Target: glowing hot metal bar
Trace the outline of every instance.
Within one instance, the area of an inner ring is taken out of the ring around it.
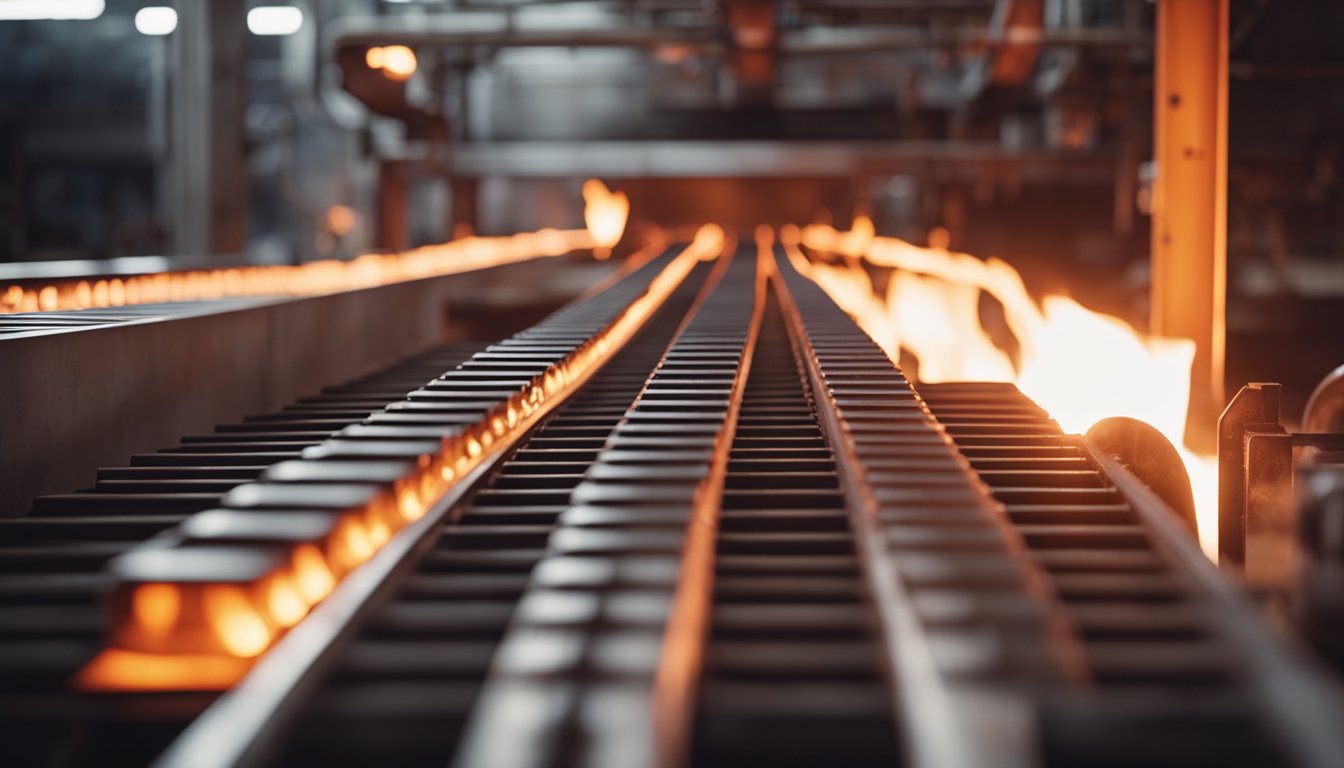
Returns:
[[[117,581],[112,602],[112,646],[80,673],[79,684],[92,690],[213,689],[233,682],[248,666],[227,661],[258,657],[338,585],[340,580],[373,556],[403,528],[420,519],[453,484],[525,433],[538,419],[578,387],[631,338],[699,261],[719,254],[723,232],[707,226],[682,253],[657,258],[593,299],[568,307],[536,327],[494,347],[363,424],[351,426],[304,452],[303,460],[273,466],[260,481],[235,488],[223,501],[224,508],[195,514],[168,537],[117,558],[109,566]],[[512,374],[482,373],[476,362],[528,350],[533,361]],[[417,402],[439,403],[443,408],[424,410],[420,425],[387,427],[376,420]],[[196,676],[182,660],[200,657],[212,660],[206,672]]]
[[[473,271],[593,247],[587,230],[541,230],[504,237],[474,237],[389,254],[369,253],[350,261],[325,260],[296,265],[257,266],[161,273],[118,278],[68,280],[39,287],[12,285],[0,290],[0,314],[80,309],[253,296],[308,296],[363,289],[388,284]]]
[[[368,253],[349,261],[323,260],[297,265],[257,266],[180,271],[115,278],[71,279],[39,287],[18,285],[0,286],[0,314],[80,309],[253,296],[309,296],[356,290],[412,280],[450,275],[586,249],[596,249],[604,257],[622,236],[629,213],[629,201],[623,193],[609,191],[599,182],[592,180],[585,187],[585,230],[547,229],[501,237],[471,237],[394,253]]]

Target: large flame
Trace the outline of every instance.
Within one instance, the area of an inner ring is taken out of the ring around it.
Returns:
[[[624,231],[630,210],[630,201],[624,192],[612,192],[598,179],[590,179],[584,184],[582,192],[585,203],[584,215],[586,227],[595,246],[595,255],[599,258],[606,258],[610,253],[610,249],[619,242]]]
[[[1217,559],[1217,459],[1196,454],[1183,445],[1189,399],[1190,370],[1195,350],[1192,340],[1142,336],[1121,319],[1091,311],[1068,297],[1049,296],[1039,305],[1031,298],[1018,272],[1005,262],[937,248],[920,247],[896,238],[876,236],[871,220],[860,216],[846,233],[822,224],[782,233],[792,259],[856,320],[894,361],[904,354],[916,361],[918,379],[925,382],[960,381],[1011,381],[1049,412],[1066,431],[1082,433],[1104,418],[1123,415],[1145,421],[1163,433],[1180,451],[1192,483],[1203,551]],[[982,291],[1001,303],[1006,324],[1019,346],[1017,361],[998,345],[980,322],[979,302]],[[875,290],[864,264],[892,269],[884,296]],[[799,242],[811,249],[843,256],[842,263],[809,262],[796,247]]]

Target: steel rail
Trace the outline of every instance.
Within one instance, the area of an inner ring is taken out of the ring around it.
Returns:
[[[942,671],[934,641],[917,606],[916,596],[901,570],[901,555],[892,552],[889,532],[882,526],[883,507],[890,511],[894,504],[880,502],[870,478],[876,471],[861,460],[850,424],[837,397],[853,387],[836,381],[843,375],[827,371],[807,320],[827,327],[827,318],[810,318],[795,292],[812,290],[835,311],[828,330],[853,329],[852,345],[886,361],[874,343],[808,279],[797,272],[783,253],[776,251],[776,285],[794,341],[802,350],[808,379],[814,391],[819,420],[830,440],[847,502],[864,574],[885,638],[884,655],[889,670],[895,715],[910,764],[924,768],[979,768],[1035,765],[1040,760],[1031,694],[1022,687],[950,680]],[[982,522],[998,529],[1009,561],[1019,567],[1023,594],[1041,600],[1046,610],[1039,642],[1054,647],[1054,669],[1041,669],[1043,682],[1081,676],[1081,657],[1068,629],[1053,618],[1059,614],[1051,609],[1052,596],[1045,590],[1017,540],[963,458],[948,467],[965,471],[968,486],[985,499]],[[902,384],[910,402],[927,421],[929,437],[948,439],[894,365],[884,371],[891,378],[888,394],[899,394]],[[913,498],[896,504],[898,512],[920,514],[919,501]],[[822,328],[818,333],[832,346],[839,340]],[[891,419],[901,419],[893,403]],[[910,490],[920,492],[917,482]]]
[[[1118,460],[1086,437],[1081,442],[1094,462],[1127,500],[1145,525],[1154,543],[1181,577],[1208,598],[1211,618],[1248,665],[1250,680],[1260,694],[1254,698],[1265,719],[1280,732],[1285,750],[1297,757],[1297,765],[1312,768],[1338,767],[1344,756],[1344,692],[1329,673],[1288,642],[1265,621],[1262,612],[1201,551],[1198,544],[1168,505]]]
[[[341,581],[334,592],[263,656],[242,681],[215,702],[185,730],[153,764],[158,768],[219,768],[260,765],[265,759],[267,747],[277,738],[305,696],[370,605],[433,544],[433,534],[453,513],[459,501],[547,416],[582,388],[601,368],[600,364],[581,372],[539,408],[520,420],[515,440],[496,442],[484,450],[481,461],[434,503],[423,517],[401,529],[368,561]],[[660,295],[645,291],[630,304],[653,297],[652,307],[629,333],[612,341],[604,362],[621,350],[644,326],[690,270],[678,273],[684,252],[649,282],[651,290],[661,276],[675,277]]]
[[[739,252],[714,275],[604,449],[571,496],[570,508],[550,538],[548,555],[536,569],[520,605],[562,596],[599,606],[614,602],[631,585],[561,584],[545,575],[580,559],[617,571],[635,555],[579,557],[564,543],[586,527],[604,530],[617,548],[621,536],[657,535],[659,543],[643,545],[650,556],[665,557],[675,550],[675,584],[640,586],[645,603],[671,594],[651,668],[634,661],[610,685],[586,680],[596,662],[553,663],[535,656],[565,656],[568,649],[582,659],[605,639],[661,622],[651,617],[633,626],[614,615],[595,625],[588,621],[560,628],[518,610],[492,665],[491,680],[473,713],[454,765],[532,765],[542,753],[551,762],[667,766],[679,766],[685,761],[695,704],[713,584],[714,545],[728,455],[764,309],[764,280],[758,263],[743,263]],[[650,408],[664,402],[657,390],[682,390],[689,363],[719,369],[735,345],[738,358],[730,382],[702,386],[706,404],[716,403],[720,388],[725,390],[722,416],[712,434],[701,413],[693,414],[694,432],[685,433]],[[750,277],[751,309],[746,319],[734,315],[744,277]],[[576,721],[582,710],[620,704],[602,723]],[[632,461],[637,442],[684,439],[680,450],[646,445],[641,458]],[[612,519],[603,523],[564,522],[570,513],[608,512]],[[730,339],[740,331],[743,339],[734,345]],[[581,748],[581,757],[566,751]]]

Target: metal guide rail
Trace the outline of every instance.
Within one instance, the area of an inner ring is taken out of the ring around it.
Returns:
[[[776,297],[771,293],[738,417],[723,492],[714,567],[714,595],[690,759],[696,766],[779,765],[892,766],[900,763],[901,756],[874,607],[861,573],[855,527],[850,522],[832,449],[821,427],[808,382]]]
[[[261,297],[175,302],[78,310],[20,313],[0,315],[0,341],[34,333],[79,330],[104,326],[164,319],[243,308],[268,301],[275,301],[274,297]]]
[[[862,565],[868,588],[876,597],[894,703],[911,764],[926,766],[1030,765],[1035,742],[1030,692],[1077,675],[1074,637],[1056,618],[1055,600],[1015,531],[1006,524],[971,468],[898,370],[878,347],[817,285],[801,275],[781,252],[777,255],[779,282],[816,391],[821,392],[822,415],[836,449],[853,525],[860,532]]]
[[[871,370],[850,362],[856,356],[884,357],[845,317],[828,326],[818,315],[839,314],[824,293],[780,258],[782,280],[797,297],[798,325],[813,340],[814,373],[832,398],[839,429],[848,439],[852,488],[871,497],[867,511],[887,540],[871,560],[890,563],[902,586],[882,606],[893,615],[887,626],[906,642],[894,649],[898,690],[917,682],[917,695],[907,698],[903,719],[914,763],[930,765],[1051,764],[1116,765],[1338,764],[1344,752],[1341,700],[1333,684],[1285,643],[1202,555],[1176,515],[1115,459],[1075,435],[1066,435],[1048,415],[1009,384],[921,384],[915,398],[992,494],[995,521],[954,513],[954,505],[970,503],[959,487],[925,474],[942,470],[910,453],[894,465],[885,462],[880,448],[912,450],[895,428],[868,431],[864,419],[876,416],[892,424],[900,398],[889,363],[874,362]],[[915,667],[920,640],[931,653],[939,677],[921,676]],[[998,633],[994,643],[966,643],[967,632]],[[956,722],[938,722],[940,695],[957,702],[941,714]],[[1006,542],[1015,564],[994,565]],[[1041,611],[1048,612],[1047,633],[1041,634]]]
[[[301,458],[268,467],[256,481],[231,489],[217,508],[194,514],[170,532],[113,560],[108,567],[117,581],[111,599],[110,646],[80,673],[80,685],[97,690],[181,687],[194,675],[204,690],[230,683],[339,586],[343,578],[374,557],[401,530],[424,518],[434,503],[458,481],[529,429],[542,415],[592,374],[613,347],[620,348],[699,258],[689,250],[659,256],[593,298],[567,306],[538,325],[478,353],[458,367],[358,423],[341,428],[319,443],[302,449]]]
[[[684,759],[709,607],[713,548],[727,456],[763,310],[763,283],[753,248],[743,247],[689,316],[636,400],[573,492],[512,619],[455,763],[459,765],[525,766],[539,759],[566,765],[677,765]]]
[[[1111,457],[1061,430],[1043,411],[1006,384],[911,385],[855,323],[784,257],[747,246],[711,265],[708,250],[669,253],[600,293],[485,351],[443,347],[357,382],[103,472],[92,492],[39,499],[30,518],[0,522],[0,704],[0,758],[9,764],[306,765],[906,765],[927,766],[1337,764],[1344,751],[1340,700],[1219,577],[1162,503]],[[205,589],[226,585],[267,609],[268,642],[253,655],[219,654],[230,605]],[[189,658],[191,671],[97,677],[88,662],[101,647],[111,605],[113,650]],[[332,553],[359,543],[341,529],[358,519],[369,555],[341,571]],[[145,576],[164,561],[196,559],[208,578]],[[327,563],[330,583],[302,582],[305,546]],[[499,404],[536,385],[545,401],[510,417]],[[284,598],[323,595],[285,627]],[[288,592],[271,589],[275,562],[288,563]],[[421,488],[427,463],[442,481]]]
[[[711,267],[702,265],[686,279],[640,335],[557,412],[546,420],[464,501],[454,519],[441,527],[436,540],[349,631],[290,722],[276,737],[265,764],[280,766],[393,763],[402,766],[445,766],[455,752],[462,727],[488,674],[490,663],[532,571],[546,553],[545,543],[569,505],[569,498],[640,391],[700,290]]]
[[[178,446],[131,457],[129,466],[101,468],[95,484],[83,492],[37,498],[27,518],[0,520],[0,763],[39,766],[58,754],[71,764],[93,763],[112,753],[124,764],[147,764],[178,728],[214,698],[208,694],[159,694],[154,708],[142,707],[135,696],[93,696],[69,689],[69,680],[100,651],[106,622],[103,604],[114,582],[104,567],[108,560],[185,521],[189,515],[217,505],[225,493],[258,477],[270,465],[299,457],[301,449],[317,444],[336,430],[367,418],[371,412],[469,358],[478,344],[445,344],[352,382],[328,387],[319,395],[299,400],[274,413],[255,415],[206,435],[186,436]]]
[[[1309,666],[1269,631],[1257,609],[1234,595],[1170,512],[1116,461],[1079,436],[1064,434],[1054,421],[1011,384],[921,384],[920,395],[986,483],[1045,572],[1083,646],[1090,684],[1084,694],[1072,689],[1053,693],[1042,702],[1042,748],[1050,760],[1098,765],[1288,764],[1333,765],[1344,759],[1340,702],[1322,671]]]
[[[135,456],[131,468],[104,470],[91,492],[38,499],[29,518],[0,522],[4,551],[0,558],[4,664],[16,672],[0,683],[4,753],[24,764],[64,755],[63,760],[94,762],[113,754],[127,764],[145,764],[178,728],[246,670],[222,655],[177,655],[181,664],[157,670],[133,666],[98,677],[100,656],[80,673],[81,687],[98,692],[84,696],[68,689],[68,677],[96,651],[105,624],[99,604],[109,599],[127,613],[127,582],[151,587],[150,599],[129,599],[131,619],[150,618],[150,633],[198,642],[202,633],[154,626],[155,611],[184,615],[182,593],[164,598],[163,586],[178,586],[160,570],[151,580],[135,582],[116,561],[170,553],[215,577],[243,581],[264,573],[257,566],[283,559],[276,554],[310,545],[325,547],[349,506],[393,495],[402,503],[406,468],[425,469],[424,455],[440,446],[428,433],[461,437],[466,416],[501,416],[510,428],[526,429],[545,410],[534,401],[549,398],[551,408],[586,380],[609,352],[619,349],[702,258],[713,255],[713,245],[673,248],[593,297],[572,305],[512,340],[483,351],[445,378],[432,380],[464,360],[471,351],[448,347],[272,414],[257,416],[159,453]],[[499,396],[518,386],[533,399],[520,404],[521,417],[497,412]],[[478,431],[466,433],[481,443],[463,450],[489,458],[492,453],[488,437]],[[358,514],[387,513],[389,505],[368,503]],[[257,491],[287,491],[257,506]],[[143,697],[126,694],[137,689],[164,692]],[[187,567],[186,579],[201,579]]]

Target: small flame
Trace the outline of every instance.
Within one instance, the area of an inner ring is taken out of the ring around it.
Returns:
[[[1106,417],[1126,416],[1142,420],[1159,430],[1180,451],[1193,487],[1202,549],[1214,560],[1217,552],[1217,458],[1199,455],[1183,446],[1189,399],[1190,370],[1196,346],[1190,340],[1144,336],[1118,318],[1094,312],[1068,297],[1047,296],[1039,306],[1030,296],[1018,272],[1005,262],[950,251],[943,247],[921,247],[896,238],[876,236],[871,220],[860,216],[846,233],[822,224],[782,232],[792,260],[852,316],[894,361],[903,353],[916,360],[918,380],[931,383],[946,381],[1004,381],[1013,383],[1050,413],[1066,431],[1082,433]],[[981,291],[1001,303],[1006,324],[1020,347],[1016,364],[982,326],[978,308]],[[795,246],[800,243],[814,250],[842,255],[841,264],[810,263]],[[885,295],[877,293],[864,264],[892,269]]]
[[[625,192],[612,192],[598,179],[590,179],[584,184],[582,192],[585,203],[584,215],[586,227],[595,246],[597,258],[606,258],[610,253],[610,249],[619,242],[625,229],[630,210],[630,202]]]

